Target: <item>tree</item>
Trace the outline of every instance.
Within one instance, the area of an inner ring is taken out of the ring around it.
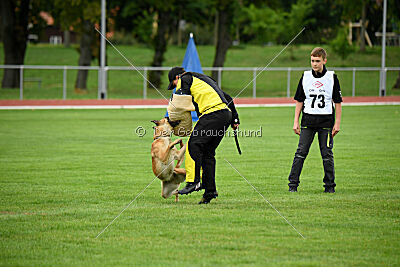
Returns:
[[[4,63],[6,65],[23,65],[25,56],[28,33],[28,28],[30,5],[30,0],[0,0],[0,11],[4,49],[5,58]],[[2,88],[15,88],[19,87],[20,73],[18,69],[5,69],[2,84]]]
[[[213,64],[213,67],[223,67],[227,51],[231,45],[232,41],[232,32],[231,28],[233,20],[234,13],[236,1],[228,0],[216,0],[217,10],[216,14],[218,23],[217,31],[217,38],[216,51]],[[212,71],[212,77],[214,80],[218,80],[218,71]]]
[[[366,27],[367,15],[369,4],[369,0],[355,0],[351,1],[343,0],[339,0],[339,1],[343,6],[343,19],[352,21],[360,19],[361,25],[361,29],[360,33],[359,40],[360,51],[363,52],[365,51],[365,37]]]
[[[368,1],[364,1],[366,0],[362,1],[361,16],[361,21],[360,46],[360,50],[361,52],[365,52],[366,49],[365,44],[366,25],[367,10],[368,6]]]
[[[76,32],[80,33],[81,37],[79,50],[80,56],[78,62],[79,66],[90,66],[92,60],[99,56],[99,36],[95,30],[95,23],[99,22],[101,10],[99,0],[74,0],[68,1],[60,0],[56,0],[55,6],[58,10],[53,11],[58,14],[58,19],[61,25],[65,30],[72,26]],[[75,90],[80,93],[85,91],[81,90],[87,90],[87,84],[88,70],[78,70],[78,72],[75,84]]]
[[[292,4],[291,8],[290,13],[283,13],[283,20],[281,24],[279,24],[281,27],[278,36],[278,40],[282,44],[287,44],[301,31],[303,27],[306,27],[311,24],[315,23],[315,18],[311,17],[312,8],[315,3],[315,0],[298,0],[296,4]],[[295,39],[289,47],[290,58],[293,60],[295,59],[294,52],[295,43],[299,43],[299,39]]]
[[[158,67],[162,66],[164,59],[164,55],[167,49],[167,45],[170,38],[172,29],[176,23],[175,16],[175,9],[176,1],[165,1],[159,0],[139,1],[117,0],[112,3],[112,7],[117,7],[119,11],[117,16],[115,17],[116,29],[125,31],[128,34],[132,34],[135,39],[139,42],[154,47],[154,53],[152,61],[150,65],[154,67]],[[149,71],[149,82],[157,88],[161,87],[161,71]]]
[[[317,1],[313,0],[308,2],[302,3],[302,5],[306,4],[311,4],[304,19],[308,21],[306,23],[299,21],[299,24],[305,26],[306,30],[299,36],[298,41],[301,43],[307,43],[312,44],[319,43],[323,43],[335,37],[337,32],[338,26],[340,27],[342,12],[343,8],[341,4],[337,1],[329,0],[319,0]]]
[[[248,6],[242,8],[243,12],[240,13],[240,23],[244,25],[243,28],[243,33],[247,36],[251,36],[254,42],[261,44],[265,44],[271,42],[276,42],[277,37],[280,29],[280,25],[283,19],[281,15],[277,12],[268,6],[255,6],[253,3]]]
[[[110,9],[117,11],[110,14],[115,22],[115,30],[122,32],[127,35],[131,35],[137,42],[150,46],[152,45],[153,29],[153,25],[155,13],[151,2],[149,1],[142,1],[120,0],[113,0],[110,4]]]
[[[399,74],[393,87],[393,89],[400,89],[400,72],[399,70]]]
[[[400,1],[391,1],[391,2],[389,5],[389,9],[388,16],[389,14],[389,19],[391,22],[393,28],[396,28],[392,31],[396,31],[398,34],[400,30]],[[400,72],[399,70],[398,76],[395,83],[393,87],[393,89],[400,89]]]
[[[157,13],[157,31],[153,41],[154,52],[153,59],[151,66],[158,67],[162,66],[164,59],[164,55],[167,49],[167,45],[170,34],[172,27],[172,17],[173,19],[172,10],[172,5],[169,6],[170,2],[168,2],[169,4],[165,3],[159,7],[158,6]],[[150,82],[158,89],[161,85],[161,81],[162,71],[151,71],[149,77]]]
[[[195,25],[194,29],[202,27],[203,32],[210,33],[206,30],[210,23],[210,18],[213,14],[214,0],[194,0],[190,1],[178,0],[169,1],[155,0],[142,1],[120,0],[113,0],[109,7],[118,11],[114,18],[115,20],[115,29],[131,35],[137,42],[153,47],[154,54],[150,65],[156,67],[162,66],[164,61],[164,55],[167,49],[168,44],[172,42],[175,38],[178,43],[178,25],[180,19],[185,20],[187,24]],[[159,87],[163,84],[161,78],[162,71],[151,71],[149,74],[149,80],[155,87]],[[197,31],[193,31],[195,35]]]
[[[180,0],[168,1],[156,0],[152,6],[157,15],[156,17],[157,29],[156,33],[152,39],[152,43],[154,50],[154,54],[151,66],[156,67],[162,66],[164,59],[164,55],[167,49],[168,42],[171,41],[172,37],[178,30],[179,19],[184,19],[189,23],[194,23],[200,26],[206,26],[208,21],[205,19],[210,12],[210,7],[211,5],[209,1],[199,0],[186,1]],[[159,87],[162,85],[161,76],[163,71],[153,71],[149,73],[149,80],[154,86]]]
[[[308,1],[300,0],[293,4],[292,4],[288,10],[279,8],[273,8],[263,3],[257,6],[252,3],[249,6],[242,8],[241,17],[242,22],[244,25],[244,33],[253,37],[253,41],[262,44],[271,43],[286,44],[291,41],[302,28],[314,24],[315,20],[312,15],[313,7],[315,4],[314,0]],[[290,46],[289,50],[291,54],[291,58],[294,59],[292,46]]]
[[[78,64],[81,66],[90,66],[92,59],[99,56],[99,47],[97,37],[99,36],[95,33],[94,28],[95,27],[94,23],[87,19],[84,19],[82,23],[81,32],[81,37],[79,51],[80,55]],[[88,70],[78,70],[77,77],[75,83],[75,92],[82,93],[81,89],[82,90],[87,90],[87,84]]]
[[[354,52],[354,48],[348,43],[347,36],[348,32],[347,27],[344,27],[340,29],[335,39],[330,42],[331,47],[334,52],[340,56],[342,60],[345,60],[350,54]]]
[[[279,16],[283,17],[282,23],[280,23],[281,28],[280,28],[277,41],[282,44],[286,44],[291,41],[302,28],[312,24],[316,22],[314,18],[310,15],[312,11],[313,7],[316,2],[313,0],[299,0],[291,6],[290,12],[284,12]]]

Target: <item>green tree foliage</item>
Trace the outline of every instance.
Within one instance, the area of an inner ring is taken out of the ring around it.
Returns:
[[[356,19],[359,20],[361,16],[361,10],[363,2],[367,1],[369,0],[354,0],[350,1],[346,0],[337,0],[337,2],[341,4],[343,6],[342,19],[347,20],[351,20],[355,21]]]
[[[115,22],[115,30],[120,31],[127,35],[129,35],[137,42],[151,46],[154,35],[153,30],[153,24],[156,19],[156,12],[154,6],[148,1],[135,1],[121,0],[117,0],[110,3],[110,8],[118,11],[113,15],[111,14]]]
[[[358,38],[357,42],[359,43],[360,47],[360,51],[365,51],[365,40],[366,22],[368,19],[367,13],[369,6],[369,0],[354,0],[350,1],[342,0],[338,0],[343,6],[343,13],[342,18],[347,21],[351,21],[353,22],[358,21],[356,22],[361,21],[361,29],[359,34],[358,32]]]
[[[398,0],[394,1],[389,1],[388,13],[389,15],[389,23],[391,27],[392,31],[397,32],[395,33],[400,33],[400,1]]]
[[[331,39],[336,36],[337,28],[341,21],[342,7],[337,1],[331,0],[313,0],[308,3],[299,1],[297,3],[299,9],[303,9],[302,12],[308,12],[304,17],[305,21],[301,24],[301,20],[298,19],[296,20],[307,29],[297,38],[297,43],[323,43],[325,39]],[[304,11],[304,5],[307,5],[309,9]],[[289,13],[293,14],[297,11],[292,11]]]
[[[142,1],[116,0],[111,3],[111,8],[119,9],[115,18],[115,26],[116,30],[123,30],[127,34],[131,34],[135,41],[150,46],[154,47],[154,55],[150,65],[157,67],[162,66],[164,59],[164,55],[167,49],[167,44],[177,35],[179,20],[183,20],[201,26],[209,25],[210,11],[211,0],[203,1],[197,0],[189,1],[176,0],[172,1],[154,0]],[[149,78],[152,84],[157,87],[161,87],[161,71],[153,71],[149,73]]]
[[[119,9],[113,18],[115,21],[115,27],[116,31],[123,31],[127,34],[129,34],[134,38],[136,42],[147,45],[152,46],[156,33],[154,25],[158,25],[158,12],[165,8],[169,8],[171,16],[171,20],[168,25],[170,29],[168,37],[169,42],[177,43],[177,36],[179,20],[185,20],[186,24],[186,29],[183,36],[187,39],[188,32],[193,32],[201,40],[212,40],[215,9],[215,0],[196,0],[188,1],[178,0],[170,1],[152,0],[142,1],[120,0],[115,0],[110,3],[110,9]],[[196,31],[200,31],[202,35],[207,34],[207,37],[202,36]],[[202,44],[211,44],[212,42],[207,43],[203,41]]]
[[[56,22],[64,29],[68,29],[72,26],[75,31],[80,33],[83,28],[82,21],[87,20],[94,24],[100,22],[101,10],[101,0],[71,0],[67,1],[63,0],[54,0],[54,8],[51,13],[55,16]]]
[[[241,22],[243,25],[243,33],[248,36],[256,43],[264,44],[269,42],[281,44],[285,44],[291,40],[302,28],[316,23],[316,21],[311,15],[315,1],[300,0],[291,5],[289,11],[285,11],[283,8],[274,9],[265,4],[258,6],[251,4],[243,9],[241,17]]]
[[[291,6],[291,9],[289,13],[284,12],[282,13],[283,21],[280,25],[279,34],[277,38],[278,43],[285,44],[289,42],[303,27],[307,27],[312,24],[317,22],[313,17],[309,16],[311,14],[313,6],[316,3],[315,0],[299,0]]]
[[[391,1],[391,2],[389,5],[389,22],[392,28],[392,31],[397,32],[395,33],[400,34],[400,1]],[[394,85],[393,84],[393,89],[400,89],[400,72],[399,70],[398,76]]]
[[[348,30],[347,28],[343,28],[339,29],[338,33],[335,39],[330,42],[330,45],[333,51],[334,52],[341,57],[342,60],[345,60],[349,55],[355,51],[353,46],[350,45],[347,40]]]
[[[244,7],[241,16],[241,24],[243,24],[243,34],[247,35],[252,37],[253,42],[262,44],[270,42],[274,42],[278,36],[281,30],[279,24],[283,22],[283,18],[275,11],[271,8],[267,6],[258,7],[251,3],[248,7]]]

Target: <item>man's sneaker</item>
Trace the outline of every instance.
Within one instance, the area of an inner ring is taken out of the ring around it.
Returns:
[[[297,186],[289,186],[289,192],[297,192]]]
[[[324,193],[335,193],[335,188],[333,187],[326,187],[324,191]]]
[[[194,181],[196,182],[187,182],[185,187],[183,189],[178,191],[178,194],[185,194],[183,195],[189,194],[195,191],[198,191],[202,189],[201,184],[202,183],[198,182]]]
[[[206,204],[210,203],[211,200],[218,197],[218,193],[216,190],[215,192],[207,193],[204,194],[202,198],[198,204]]]

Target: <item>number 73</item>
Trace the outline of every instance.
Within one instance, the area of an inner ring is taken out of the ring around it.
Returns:
[[[321,109],[325,107],[325,98],[323,94],[319,95],[314,94],[310,94],[310,97],[314,98],[312,99],[311,108],[314,108],[316,99],[318,98],[320,100],[318,104],[317,103],[318,108],[322,108]]]

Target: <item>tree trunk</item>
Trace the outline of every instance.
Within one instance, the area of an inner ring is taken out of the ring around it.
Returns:
[[[218,22],[219,13],[217,9],[215,16],[214,27],[214,38],[213,43],[214,41],[214,46],[217,46],[218,40],[218,30],[219,20]]]
[[[363,1],[362,3],[362,7],[361,28],[360,45],[360,50],[361,52],[365,52],[365,41],[366,25],[366,21],[367,5],[366,1]]]
[[[185,29],[182,27],[181,26],[185,25],[183,24],[182,15],[182,9],[179,9],[178,25],[177,38],[177,44],[179,47],[182,46],[182,31]]]
[[[232,3],[229,1],[225,1],[221,0],[218,4],[217,20],[219,21],[218,28],[217,43],[216,47],[216,51],[213,64],[213,67],[223,67],[227,51],[231,45],[232,41],[230,31],[230,27],[232,23],[233,17],[233,12]],[[212,78],[218,82],[218,71],[212,71]]]
[[[156,35],[154,39],[154,47],[155,51],[153,59],[151,66],[158,67],[162,66],[164,58],[164,54],[167,48],[168,37],[172,21],[171,11],[169,10],[158,11],[158,26]],[[160,88],[161,84],[162,71],[151,71],[149,74],[149,80],[156,88]],[[148,88],[153,88],[150,84]]]
[[[70,31],[68,30],[64,30],[64,47],[69,48],[70,46]]]
[[[25,56],[28,32],[28,21],[30,0],[21,0],[19,6],[16,6],[16,1],[8,0],[0,0],[0,14],[2,27],[3,45],[5,58],[4,63],[6,65],[23,65]],[[2,84],[2,88],[19,88],[20,73],[19,69],[5,69]]]
[[[395,86],[394,84],[393,89],[400,89],[400,72],[399,70],[399,74],[396,81]]]
[[[240,45],[240,35],[239,26],[239,22],[237,22],[236,25],[235,40],[236,38],[235,42],[236,40],[236,45]]]
[[[80,44],[80,49],[79,66],[90,66],[92,58],[92,44],[95,36],[94,31],[94,26],[89,20],[83,20],[83,27]],[[75,85],[75,89],[78,93],[81,90],[87,90],[87,84],[88,70],[78,70],[77,78]]]

